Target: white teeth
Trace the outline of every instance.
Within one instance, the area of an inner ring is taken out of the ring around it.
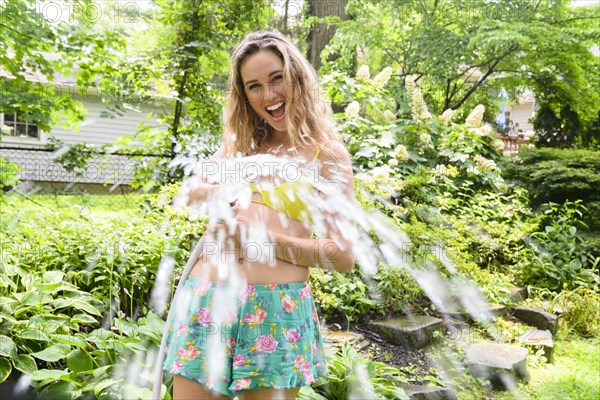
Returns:
[[[273,111],[281,107],[284,103],[285,102],[281,102],[279,103],[269,107],[267,107],[267,110],[272,111]]]

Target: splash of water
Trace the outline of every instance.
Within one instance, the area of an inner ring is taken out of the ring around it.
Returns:
[[[303,190],[287,192],[289,197],[298,196],[307,206],[313,222],[305,225],[320,237],[328,237],[338,243],[342,250],[349,244],[358,264],[368,278],[377,272],[381,265],[405,269],[418,283],[438,310],[443,314],[464,309],[476,320],[485,325],[491,321],[491,315],[487,312],[481,292],[473,285],[458,277],[458,271],[453,262],[445,256],[441,246],[434,246],[430,251],[455,279],[448,281],[434,263],[427,263],[425,268],[413,265],[406,253],[412,245],[407,235],[384,214],[376,210],[365,211],[355,200],[344,195],[346,171],[338,171],[325,180],[311,168],[300,168],[300,174],[291,175],[290,163],[303,164],[301,160],[263,155],[257,155],[248,157],[188,164],[185,171],[204,172],[208,183],[219,185],[219,189],[203,201],[191,204],[189,196],[202,183],[197,179],[188,179],[173,202],[175,206],[191,206],[198,214],[207,215],[209,223],[224,222],[234,231],[236,224],[235,214],[229,203],[236,198],[241,209],[245,210],[252,206],[250,182],[261,183],[261,189],[271,193],[273,201],[277,202],[277,196],[273,196],[275,188],[281,181],[294,182],[306,182],[312,185],[317,191]],[[240,287],[245,283],[238,270],[238,263],[216,252],[214,261],[219,265],[219,277],[231,284],[216,304],[234,307],[227,299],[235,299]],[[265,223],[259,220],[250,225],[241,235],[242,244],[252,243],[261,261],[269,260],[275,266],[275,258]],[[152,306],[161,315],[166,308],[169,282],[168,278],[173,270],[173,259],[161,264],[152,297]],[[207,356],[211,366],[211,377],[217,377],[224,368],[227,345],[214,334],[209,344]],[[205,233],[208,243],[223,243],[224,232],[209,231]],[[445,369],[449,363],[456,371],[461,364],[450,356],[448,363],[432,362]],[[279,221],[284,228],[289,225],[288,217],[280,212]],[[185,307],[174,308],[176,318],[188,313]],[[217,311],[213,315],[216,322],[222,322],[223,315]],[[458,283],[461,287],[457,296],[450,295]],[[191,298],[187,294],[181,304],[191,304]],[[443,377],[451,375],[442,370]]]

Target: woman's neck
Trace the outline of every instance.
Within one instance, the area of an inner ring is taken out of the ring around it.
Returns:
[[[262,146],[263,151],[268,152],[274,151],[280,153],[282,149],[285,152],[292,147],[290,140],[286,132],[275,132],[271,130],[268,135]]]

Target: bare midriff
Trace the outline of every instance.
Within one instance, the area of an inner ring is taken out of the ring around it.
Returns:
[[[274,257],[274,248],[271,252],[272,256],[267,258],[266,262],[257,261],[256,249],[260,248],[264,250],[270,245],[262,246],[262,242],[255,245],[244,247],[251,250],[243,250],[234,251],[224,247],[229,266],[229,273],[237,273],[249,284],[275,284],[304,281],[308,280],[310,273],[310,268],[293,264]],[[262,204],[251,203],[246,209],[240,209],[237,215],[245,217],[252,221],[260,221],[264,223],[268,231],[298,238],[311,238],[311,232],[305,223],[288,217]],[[220,280],[217,263],[201,254],[189,275],[215,281]],[[260,193],[252,193],[252,200],[262,201]],[[253,238],[248,238],[251,243]]]

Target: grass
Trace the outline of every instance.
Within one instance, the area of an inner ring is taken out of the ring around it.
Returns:
[[[531,378],[529,385],[522,387],[523,392],[513,395],[514,394],[498,393],[493,400],[510,400],[517,399],[521,400],[527,398],[538,400],[587,400],[600,398],[600,339],[581,339],[571,338],[555,342],[554,364],[541,365],[536,369],[529,367]]]
[[[155,194],[134,194],[120,195],[78,194],[73,195],[57,194],[35,194],[31,195],[26,198],[16,194],[10,194],[5,197],[5,202],[3,205],[7,211],[11,207],[18,207],[20,210],[24,207],[33,209],[41,207],[56,210],[66,209],[74,207],[85,207],[95,211],[135,210],[139,208],[139,204],[143,202],[146,198],[158,196]]]

